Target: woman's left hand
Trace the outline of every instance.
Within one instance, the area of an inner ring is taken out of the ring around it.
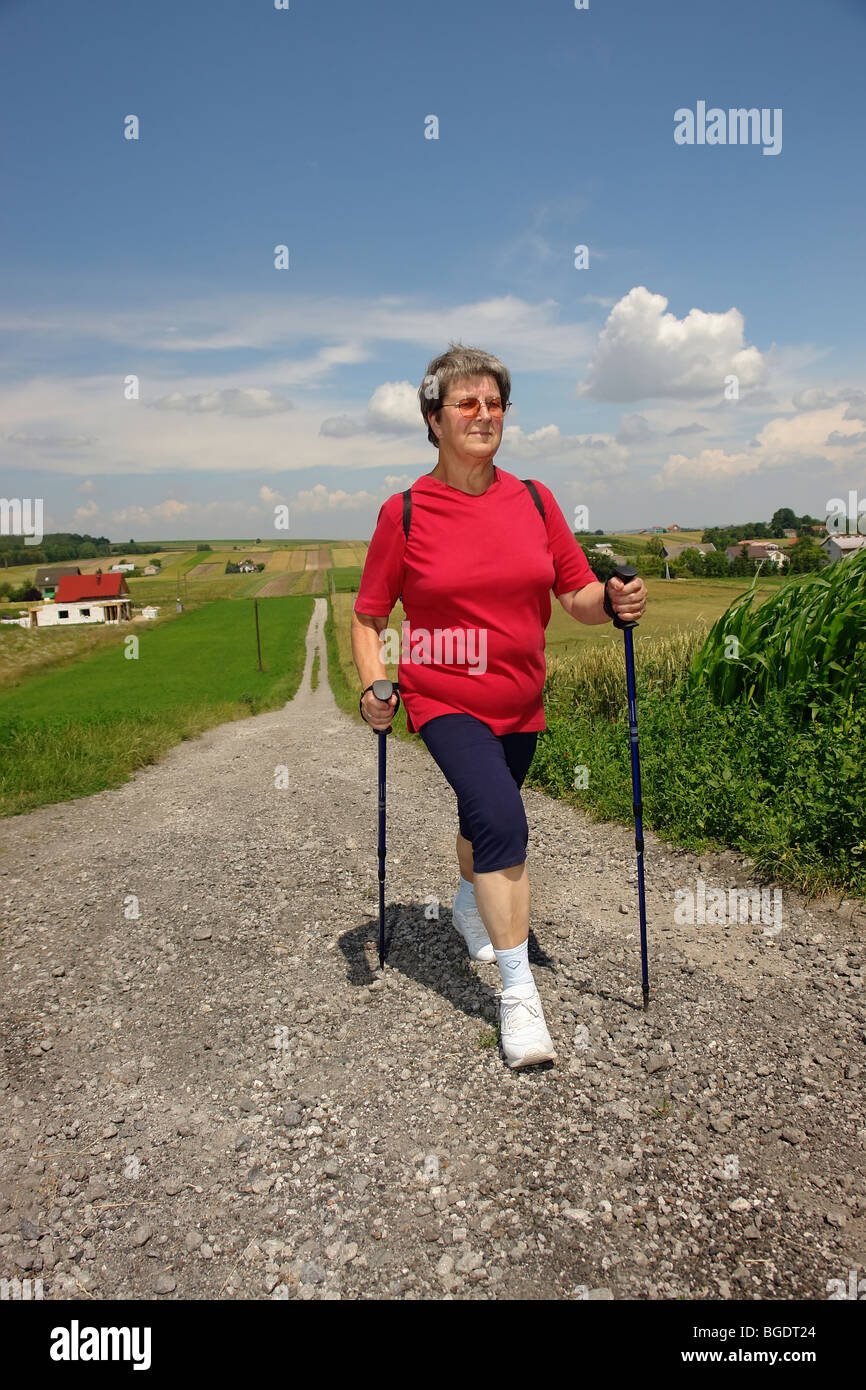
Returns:
[[[638,576],[626,583],[614,576],[610,579],[607,586],[611,603],[619,618],[626,622],[638,622],[644,614],[648,593],[643,579]]]

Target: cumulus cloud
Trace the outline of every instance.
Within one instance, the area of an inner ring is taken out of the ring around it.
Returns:
[[[684,481],[700,480],[706,482],[714,482],[733,478],[756,472],[760,466],[758,456],[741,454],[730,454],[721,449],[708,449],[693,457],[677,454],[669,456],[660,473],[653,480],[660,485],[669,486]]]
[[[766,370],[760,351],[744,344],[744,316],[734,307],[723,313],[709,313],[693,307],[682,321],[666,311],[668,299],[638,285],[615,305],[600,335],[589,369],[590,377],[578,387],[578,395],[611,401],[626,401],[661,397],[693,399],[723,394],[725,377],[736,373],[742,391],[761,382]]]
[[[206,393],[190,394],[174,392],[150,402],[142,402],[152,409],[190,413],[212,413],[241,416],[257,416],[270,415],[292,409],[292,402],[269,390],[258,388],[227,388]]]
[[[82,522],[86,522],[100,513],[100,508],[94,500],[90,500],[75,510],[74,515],[74,520]]]
[[[844,411],[841,401],[833,407],[834,419],[829,420],[826,408],[792,416],[775,418],[767,422],[754,439],[747,442],[740,450],[706,449],[691,457],[681,454],[671,455],[652,480],[655,486],[665,487],[686,481],[712,483],[745,475],[787,468],[792,470],[808,467],[818,473],[845,467],[862,435],[859,431],[853,432],[838,428],[827,435],[828,424],[843,425]]]
[[[265,484],[259,490],[259,499],[266,505],[276,504],[285,500],[281,494]]]
[[[303,490],[299,492],[292,506],[293,513],[309,513],[340,512],[360,510],[381,501],[375,495],[363,490],[353,493],[349,493],[341,489],[329,490],[324,484],[317,484],[311,489]]]
[[[113,522],[131,522],[140,525],[147,525],[156,520],[170,523],[189,513],[190,508],[189,504],[173,498],[169,498],[148,508],[136,505],[114,511],[110,514]]]
[[[356,417],[342,415],[328,418],[321,423],[320,434],[325,436],[343,438],[364,434],[378,434],[401,435],[414,434],[424,430],[416,388],[404,380],[397,382],[386,382],[377,387],[370,398],[364,415]]]
[[[567,461],[580,471],[583,477],[603,474],[618,475],[626,471],[627,450],[610,435],[562,435],[558,427],[552,423],[526,435],[519,426],[510,426],[504,430],[500,454],[510,462],[545,460]]]

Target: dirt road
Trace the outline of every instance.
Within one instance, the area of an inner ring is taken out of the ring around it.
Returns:
[[[676,887],[746,884],[742,860],[674,852],[649,836],[646,858],[653,1004],[641,1012],[632,832],[587,821],[568,806],[527,791],[533,900],[530,955],[558,1054],[555,1065],[511,1074],[495,1046],[497,967],[471,964],[451,923],[456,815],[453,794],[426,751],[389,739],[387,897],[393,941],[383,977],[376,966],[376,735],[337,710],[328,686],[321,599],[308,633],[306,673],[297,697],[283,709],[209,731],[117,789],[0,824],[3,1045],[0,1276],[43,1280],[44,1298],[460,1298],[823,1299],[865,1261],[863,910],[855,904],[805,905],[786,891],[781,931],[768,935],[763,924],[677,925]],[[322,675],[314,693],[308,675],[318,645]]]

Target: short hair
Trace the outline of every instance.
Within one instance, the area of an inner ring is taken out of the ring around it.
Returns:
[[[498,358],[480,349],[458,343],[451,342],[447,351],[431,360],[418,394],[422,416],[427,426],[428,440],[438,448],[438,440],[429,423],[429,416],[441,409],[442,398],[457,380],[484,375],[491,376],[496,380],[503,405],[510,399],[511,379],[508,370]]]

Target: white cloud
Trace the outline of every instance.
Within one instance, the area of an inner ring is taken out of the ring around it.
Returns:
[[[354,493],[349,493],[341,489],[330,490],[322,484],[317,484],[313,488],[300,491],[292,505],[292,513],[314,513],[356,511],[374,505],[381,500],[376,495],[364,490]]]
[[[558,427],[552,423],[526,435],[519,426],[509,426],[504,430],[500,454],[508,461],[546,460],[567,461],[585,477],[603,473],[613,475],[625,472],[628,451],[610,435],[562,435]]]
[[[357,417],[342,415],[325,419],[320,428],[320,434],[325,437],[344,438],[365,434],[423,435],[424,429],[416,387],[405,381],[386,382],[377,387],[370,398],[364,415]]]
[[[172,523],[189,514],[191,505],[170,497],[147,508],[137,505],[113,511],[110,518],[115,522],[133,522],[139,525],[146,525],[155,520]]]
[[[85,522],[100,514],[100,508],[94,500],[91,500],[74,510],[74,521]]]
[[[258,496],[265,505],[272,505],[277,504],[285,500],[282,494],[265,484],[259,490]]]
[[[590,378],[579,386],[578,395],[612,402],[664,397],[691,399],[723,395],[726,375],[737,374],[741,391],[755,385],[764,379],[765,367],[757,348],[744,346],[742,314],[734,307],[723,313],[709,313],[693,307],[683,321],[666,312],[668,301],[663,295],[650,293],[643,285],[632,289],[614,306],[602,331],[590,367]]]
[[[671,455],[652,480],[656,486],[670,486],[684,482],[713,483],[750,474],[786,469],[794,470],[809,467],[817,475],[839,473],[852,467],[854,447],[862,435],[853,425],[846,427],[844,406],[840,402],[830,410],[822,409],[768,421],[744,450],[729,453],[722,449],[706,449],[691,458],[681,454]]]

